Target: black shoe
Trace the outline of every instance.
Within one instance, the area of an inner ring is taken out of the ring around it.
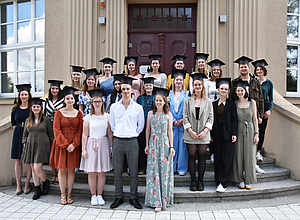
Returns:
[[[49,193],[50,189],[50,182],[47,178],[46,181],[43,182],[43,195],[47,195]]]
[[[124,203],[123,198],[116,198],[114,202],[110,205],[110,208],[114,209],[115,208],[116,208],[120,205]]]
[[[203,181],[198,181],[197,187],[197,191],[203,191],[204,190],[204,186]]]
[[[192,178],[190,188],[191,191],[196,191],[197,190],[196,183],[196,182],[195,178]]]
[[[36,191],[32,198],[34,200],[35,200],[39,199],[42,194],[42,189],[41,191],[40,185],[35,187],[36,189]]]
[[[137,209],[142,209],[142,206],[137,199],[138,198],[132,198],[134,199],[130,199],[130,204],[132,205]]]

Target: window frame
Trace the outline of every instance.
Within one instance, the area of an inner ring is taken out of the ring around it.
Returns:
[[[36,20],[45,20],[45,16],[35,18],[36,14],[36,10],[35,12],[36,6],[36,0],[30,0],[31,6],[31,15],[30,19],[26,19],[18,21],[18,15],[17,11],[18,7],[18,0],[8,0],[4,1],[1,1],[0,5],[12,2],[13,4],[13,22],[0,23],[0,27],[1,26],[9,24],[14,24],[13,31],[13,36],[14,42],[11,44],[0,45],[0,59],[2,59],[2,52],[9,52],[13,51],[14,62],[13,79],[14,87],[12,93],[2,93],[2,73],[12,73],[12,71],[2,71],[2,60],[0,63],[0,75],[1,73],[0,82],[0,98],[15,98],[18,93],[15,87],[18,83],[18,73],[25,71],[21,70],[18,70],[18,51],[27,49],[30,49],[31,53],[30,75],[30,82],[32,86],[31,93],[33,97],[39,97],[43,96],[45,91],[44,84],[42,85],[43,91],[39,92],[35,92],[36,82],[36,72],[41,71],[45,71],[45,63],[42,70],[37,68],[35,64],[36,58],[36,48],[41,48],[45,49],[45,32],[43,40],[36,40]],[[18,23],[24,22],[29,20],[31,24],[31,40],[28,42],[24,42],[18,43]],[[45,50],[44,52],[44,62],[45,60]],[[1,35],[1,27],[0,29],[0,37]],[[0,13],[1,16],[1,10]]]

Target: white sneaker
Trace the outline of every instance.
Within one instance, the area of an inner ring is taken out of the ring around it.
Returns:
[[[216,190],[216,191],[221,193],[226,191],[226,188],[223,187],[222,184],[219,184]]]
[[[245,189],[245,185],[244,182],[241,182],[239,185],[240,190],[241,189]]]
[[[256,154],[256,158],[257,162],[262,161],[263,161],[263,156],[259,153],[261,152],[257,152]]]
[[[98,201],[98,205],[104,205],[105,203],[105,201],[100,194],[99,196],[98,194],[97,199]]]
[[[257,165],[256,166],[256,172],[259,173],[264,173],[266,172]]]
[[[179,176],[185,176],[187,174],[184,172],[179,172]]]
[[[98,203],[97,196],[95,195],[91,197],[91,205],[95,206],[99,204]]]
[[[210,159],[213,164],[214,160],[214,154],[212,154],[210,158]]]

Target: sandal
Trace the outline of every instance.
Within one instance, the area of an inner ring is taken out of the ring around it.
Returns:
[[[68,204],[70,204],[74,203],[74,200],[70,197],[72,196],[68,196],[67,201]]]
[[[58,180],[54,180],[53,183],[53,185],[59,185],[59,181]],[[55,175],[55,179],[58,179],[58,175]]]
[[[50,184],[56,185],[58,185],[54,183],[56,182],[55,179],[59,176],[57,175],[53,175],[52,179],[50,180]]]
[[[65,196],[61,196],[61,200],[60,203],[61,205],[65,205],[68,204],[68,203]]]

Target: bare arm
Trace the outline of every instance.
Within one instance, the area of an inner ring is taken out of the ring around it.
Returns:
[[[110,124],[108,121],[107,134],[110,144],[110,154],[112,158],[112,147],[113,139],[113,135],[110,125]]]
[[[151,127],[150,120],[152,113],[152,111],[149,111],[148,114],[147,118],[146,133],[146,141],[145,154],[148,154],[149,146],[150,133],[151,129],[150,131]]]
[[[87,158],[88,154],[87,156],[86,148],[87,140],[89,132],[89,122],[88,124],[85,120],[83,123],[82,143],[82,156],[85,158]]]
[[[173,156],[175,155],[175,151],[173,145],[173,118],[171,113],[169,111],[168,116],[169,123],[168,130],[168,134],[170,151],[170,156],[174,157]]]
[[[257,144],[259,140],[258,130],[259,132],[258,124],[257,111],[256,102],[253,100],[251,100],[253,104],[252,106],[253,112],[253,122],[255,135],[254,136],[254,143]]]

